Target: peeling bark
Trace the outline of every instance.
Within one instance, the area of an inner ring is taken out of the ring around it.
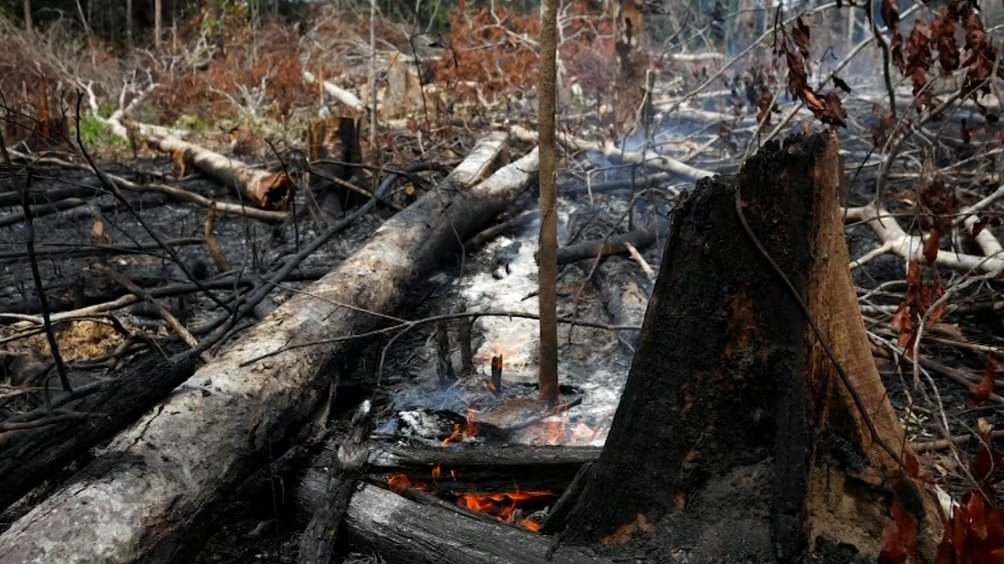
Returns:
[[[170,153],[175,160],[183,161],[186,167],[192,167],[218,182],[234,189],[263,209],[283,211],[287,209],[294,193],[295,185],[284,172],[272,173],[255,168],[239,161],[190,143],[171,137],[149,137],[149,143],[152,148]]]

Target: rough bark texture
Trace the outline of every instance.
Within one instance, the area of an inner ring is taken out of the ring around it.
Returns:
[[[738,179],[718,177],[700,182],[698,190],[674,213],[660,275],[647,313],[639,347],[604,450],[566,524],[565,540],[638,552],[665,562],[687,557],[693,561],[876,562],[893,493],[920,522],[921,561],[929,561],[940,524],[932,502],[874,439],[798,304],[742,226],[735,205],[736,190],[740,188],[744,214],[757,238],[797,290],[839,363],[843,366],[883,442],[900,451],[904,437],[871,357],[849,272],[838,201],[839,159],[835,137],[822,134],[780,146],[773,143],[745,165]]]
[[[158,150],[171,153],[176,162],[181,161],[186,167],[191,166],[220,183],[236,190],[256,205],[267,210],[286,210],[296,187],[285,173],[272,173],[255,168],[244,163],[190,143],[171,137],[150,137],[149,142],[152,147]]]
[[[538,298],[540,319],[539,370],[539,398],[550,406],[557,406],[558,394],[557,319],[556,299],[557,269],[557,220],[555,131],[556,89],[557,0],[542,0],[540,43],[538,121],[540,136],[541,172],[539,206],[540,210]]]
[[[344,523],[351,546],[358,550],[376,550],[387,562],[407,564],[421,563],[492,564],[544,564],[548,562],[574,564],[607,563],[611,561],[596,556],[586,549],[567,546],[554,552],[551,539],[509,526],[483,521],[442,508],[410,501],[391,492],[372,486],[365,486],[353,498]]]
[[[200,369],[168,399],[111,443],[76,479],[25,516],[0,537],[0,562],[118,562],[178,560],[199,544],[206,527],[199,527],[218,507],[220,500],[280,448],[309,418],[326,394],[336,356],[346,349],[344,343],[310,345],[242,365],[288,345],[309,344],[328,337],[360,333],[374,329],[381,318],[367,312],[387,312],[397,305],[404,287],[452,251],[462,252],[456,236],[470,236],[504,208],[525,188],[537,168],[536,151],[471,188],[467,188],[497,165],[505,153],[506,136],[498,133],[485,142],[438,188],[384,224],[367,244],[341,264],[339,268],[281,306],[211,364]]]
[[[90,419],[69,421],[36,428],[0,433],[0,474],[3,478],[3,486],[0,490],[0,508],[6,507],[70,462],[86,454],[88,450],[132,422],[179,384],[191,376],[195,369],[194,361],[190,360],[176,365],[158,356],[149,358],[130,368],[113,382],[103,383],[98,391],[63,406],[76,412],[101,414]],[[53,401],[61,404],[61,393],[54,393]]]

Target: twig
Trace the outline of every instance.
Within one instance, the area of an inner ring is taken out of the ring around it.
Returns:
[[[67,375],[66,370],[52,326],[46,292],[43,284],[34,250],[34,243],[35,235],[28,195],[32,174],[32,169],[29,165],[27,172],[21,200],[27,231],[27,250],[32,274],[42,313],[43,321],[46,335],[55,364],[62,388],[66,391],[72,391]],[[15,170],[6,146],[2,133],[0,133],[0,151],[13,179],[15,175]]]
[[[329,344],[384,335],[395,332],[399,332],[395,337],[414,328],[442,320],[485,317],[506,317],[539,320],[539,315],[527,312],[507,311],[469,311],[457,313],[438,315],[412,321],[407,321],[383,328],[364,333],[348,335],[288,345],[243,362],[240,366],[245,367],[261,360],[269,358],[288,351],[318,345]],[[642,329],[638,326],[611,325],[578,320],[564,317],[558,317],[559,323],[603,329],[613,331],[636,331]],[[386,348],[381,356],[380,365],[382,369]]]

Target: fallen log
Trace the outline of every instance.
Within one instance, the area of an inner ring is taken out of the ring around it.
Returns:
[[[327,564],[333,557],[338,536],[338,530],[369,456],[369,447],[368,440],[374,425],[374,417],[370,403],[367,399],[361,405],[353,418],[350,431],[340,444],[335,462],[329,470],[323,494],[319,498],[321,502],[302,536],[298,557],[300,564]]]
[[[666,233],[667,222],[660,222],[653,226],[642,228],[600,240],[590,240],[563,247],[558,250],[557,257],[558,264],[567,264],[582,260],[619,254],[629,254],[629,244],[639,250],[645,249],[655,243],[659,237]]]
[[[606,158],[617,161],[642,165],[666,171],[686,179],[695,180],[712,176],[713,172],[691,166],[678,160],[649,149],[642,151],[626,151],[619,147],[611,141],[607,141],[601,144],[582,139],[560,131],[556,135],[559,142],[568,148],[577,151],[596,151],[602,153]],[[536,143],[538,134],[519,126],[513,126],[510,130],[514,137],[521,140]]]
[[[79,458],[95,445],[108,438],[143,414],[146,410],[191,376],[195,369],[195,363],[191,360],[173,365],[160,357],[151,355],[129,367],[116,380],[97,384],[99,390],[78,389],[72,394],[56,394],[53,400],[55,405],[70,409],[74,412],[95,415],[84,420],[79,419],[28,429],[0,432],[0,475],[4,476],[0,496],[0,509],[5,508],[69,463]],[[88,393],[77,401],[63,401],[62,396],[70,398]]]
[[[192,167],[216,181],[235,190],[263,209],[268,210],[283,211],[287,209],[296,186],[285,172],[267,172],[191,143],[172,137],[160,137],[152,136],[147,139],[150,147],[171,154],[175,163],[183,163],[185,168]]]
[[[428,491],[483,491],[512,491],[514,482],[522,489],[543,490],[558,492],[564,489],[583,465],[597,458],[601,449],[597,447],[529,446],[511,445],[499,447],[471,447],[459,449],[385,445],[374,449],[370,457],[367,473],[372,478],[383,483],[390,474],[405,473],[411,481],[425,483]],[[319,509],[327,477],[327,469],[334,459],[333,446],[329,444],[326,449],[312,460],[299,481],[295,495],[298,514],[311,514]]]
[[[434,562],[463,564],[556,563],[602,563],[611,561],[597,556],[588,549],[573,547],[563,547],[555,551],[551,539],[507,525],[489,523],[440,507],[417,503],[372,485],[367,485],[353,496],[344,524],[350,546],[354,549],[376,551],[388,562],[407,564],[418,562]]]
[[[563,541],[640,552],[665,562],[680,556],[691,562],[879,562],[889,530],[915,540],[911,561],[933,562],[942,526],[935,499],[917,478],[917,463],[874,364],[849,270],[838,197],[841,169],[835,133],[765,145],[759,154],[745,163],[738,178],[718,177],[704,181],[674,213],[660,271],[645,319],[640,342],[603,453],[588,472],[581,495],[564,522]]]
[[[358,118],[365,115],[366,109],[362,101],[353,93],[340,87],[333,83],[328,81],[318,81],[314,74],[308,71],[303,71],[303,77],[305,82],[311,85],[319,82],[325,93],[348,109],[351,117]]]
[[[67,485],[10,527],[0,538],[0,563],[47,562],[119,562],[180,560],[203,541],[208,531],[204,525],[220,508],[222,499],[302,427],[327,395],[336,356],[350,349],[345,342],[314,343],[329,336],[357,334],[375,329],[383,319],[375,313],[388,312],[398,305],[406,287],[452,252],[463,252],[457,240],[473,234],[494,216],[507,208],[529,183],[537,168],[536,150],[476,185],[506,157],[507,135],[499,133],[478,144],[473,153],[438,187],[386,222],[367,243],[330,274],[286,302],[209,365],[202,367],[172,396],[123,433]],[[292,344],[308,345],[274,355],[241,368],[242,363]]]

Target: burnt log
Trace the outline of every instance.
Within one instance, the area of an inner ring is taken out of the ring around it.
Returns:
[[[385,483],[389,475],[404,472],[412,483],[422,482],[430,492],[511,491],[515,482],[520,489],[543,490],[558,492],[564,490],[582,466],[598,457],[601,449],[593,447],[523,446],[519,445],[472,447],[458,449],[411,446],[384,445],[372,450],[367,471],[369,478]],[[295,495],[297,514],[309,516],[320,509],[329,469],[335,461],[335,443],[329,443],[324,450],[312,459],[299,480]]]
[[[743,166],[738,178],[718,177],[698,182],[698,188],[673,215],[660,274],[648,308],[637,353],[603,453],[589,471],[581,495],[565,521],[563,541],[638,554],[664,562],[876,562],[893,504],[917,520],[917,561],[932,561],[942,525],[932,496],[917,484],[913,455],[874,365],[849,272],[838,199],[841,169],[837,143],[832,133],[819,135],[768,146]]]
[[[91,447],[110,437],[136,419],[173,389],[192,375],[195,369],[194,358],[173,364],[158,355],[151,355],[124,370],[114,381],[96,382],[70,393],[55,394],[53,398],[54,406],[70,409],[75,412],[95,415],[85,419],[76,419],[33,428],[0,432],[0,475],[4,475],[4,487],[0,489],[0,508],[6,507],[69,463],[85,455]]]
[[[551,539],[508,525],[491,523],[450,510],[440,505],[420,504],[372,485],[367,485],[353,496],[344,524],[349,544],[354,550],[370,550],[378,552],[387,562],[407,564],[418,562],[431,562],[464,564],[555,563],[583,564],[611,562],[592,553],[589,549],[574,547],[562,547],[557,549]]]
[[[559,248],[557,256],[558,264],[567,264],[587,259],[591,259],[619,254],[629,254],[629,244],[640,251],[645,249],[654,244],[666,231],[666,222],[658,222],[654,225],[641,228],[600,240],[589,240]]]
[[[352,421],[348,435],[341,441],[334,464],[330,468],[319,508],[314,514],[302,536],[298,557],[300,564],[327,564],[334,556],[338,530],[369,457],[369,448],[368,439],[374,425],[374,417],[370,403],[367,399],[358,409]]]
[[[352,349],[346,341],[331,342],[331,338],[374,331],[383,320],[372,312],[388,313],[399,304],[405,288],[453,251],[462,252],[456,238],[473,235],[526,189],[536,169],[536,151],[481,181],[506,157],[507,136],[495,133],[475,150],[437,189],[386,222],[363,247],[302,293],[285,302],[211,363],[201,368],[167,399],[119,436],[67,485],[0,534],[0,562],[87,562],[180,561],[197,549],[209,530],[205,525],[239,484],[284,447],[319,412],[333,382],[337,382],[339,359]]]

